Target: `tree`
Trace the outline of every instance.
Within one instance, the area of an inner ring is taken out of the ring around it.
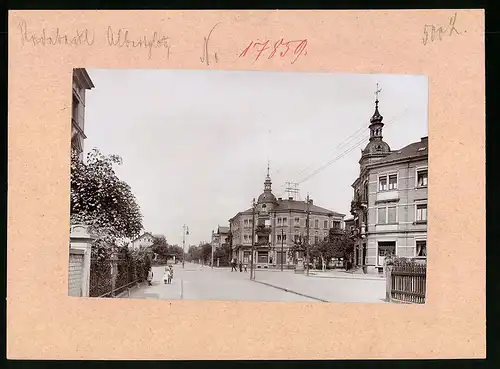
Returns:
[[[142,229],[142,216],[138,205],[129,185],[117,177],[112,165],[122,163],[121,157],[115,155],[105,156],[95,149],[87,155],[87,163],[83,163],[75,152],[72,153],[71,162],[71,185],[70,218],[72,224],[85,224],[91,226],[94,232],[111,238],[114,242],[117,238],[135,238]]]
[[[331,228],[329,234],[329,241],[332,252],[332,257],[343,258],[345,261],[351,257],[354,250],[354,243],[348,231],[343,229]]]
[[[175,256],[176,260],[182,260],[184,257],[184,253],[183,248],[177,245],[171,245],[169,246],[168,247],[168,255],[171,257]]]
[[[150,247],[154,254],[156,254],[156,257],[161,260],[164,260],[168,259],[169,250],[168,249],[168,245],[165,237],[164,236],[160,236],[158,237],[153,237],[153,243]]]
[[[198,261],[201,257],[201,248],[197,246],[190,246],[187,253],[187,261]]]
[[[201,246],[201,256],[202,260],[206,263],[211,260],[211,256],[212,248],[211,244],[207,243],[206,243]]]

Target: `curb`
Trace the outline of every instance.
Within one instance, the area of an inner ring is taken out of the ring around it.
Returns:
[[[308,298],[322,302],[330,302],[326,300],[325,300],[312,296],[304,294],[294,291],[281,287],[264,282],[255,280],[251,280],[251,281],[265,285],[281,290]]]
[[[343,276],[329,276],[311,275],[308,277],[317,278],[329,278],[348,279],[367,280],[383,281],[385,279],[381,277],[380,278],[376,278],[357,277]]]

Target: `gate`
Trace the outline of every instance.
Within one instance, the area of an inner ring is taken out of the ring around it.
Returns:
[[[79,250],[70,250],[69,259],[69,269],[68,288],[68,292],[69,296],[74,296],[81,297],[83,294],[82,288],[83,284],[84,256],[83,251]]]

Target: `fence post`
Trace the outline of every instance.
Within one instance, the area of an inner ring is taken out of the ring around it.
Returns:
[[[386,270],[385,274],[386,280],[386,302],[391,302],[391,298],[392,280],[391,267],[390,265],[386,265]]]
[[[115,297],[115,293],[117,274],[118,269],[117,266],[117,257],[114,253],[111,257],[110,263],[111,275],[111,297]]]

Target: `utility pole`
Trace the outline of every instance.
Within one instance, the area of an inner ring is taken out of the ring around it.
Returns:
[[[251,251],[251,255],[250,280],[254,279],[254,258],[255,238],[255,197],[252,202],[252,238]]]
[[[284,243],[284,231],[282,227],[281,231],[282,235],[281,236],[281,271],[283,271],[283,255],[284,257],[283,251],[284,245],[283,247]]]
[[[214,258],[214,252],[213,235],[213,231],[212,233],[211,250],[211,267],[213,270]]]
[[[310,226],[309,221],[310,223],[309,200],[309,193],[307,196],[306,203],[306,207],[307,211],[306,216],[306,257],[307,269],[306,275],[309,276],[309,238]]]
[[[182,267],[184,268],[185,250],[185,236],[188,235],[189,235],[189,231],[188,226],[187,227],[184,223],[183,228],[183,254]]]

